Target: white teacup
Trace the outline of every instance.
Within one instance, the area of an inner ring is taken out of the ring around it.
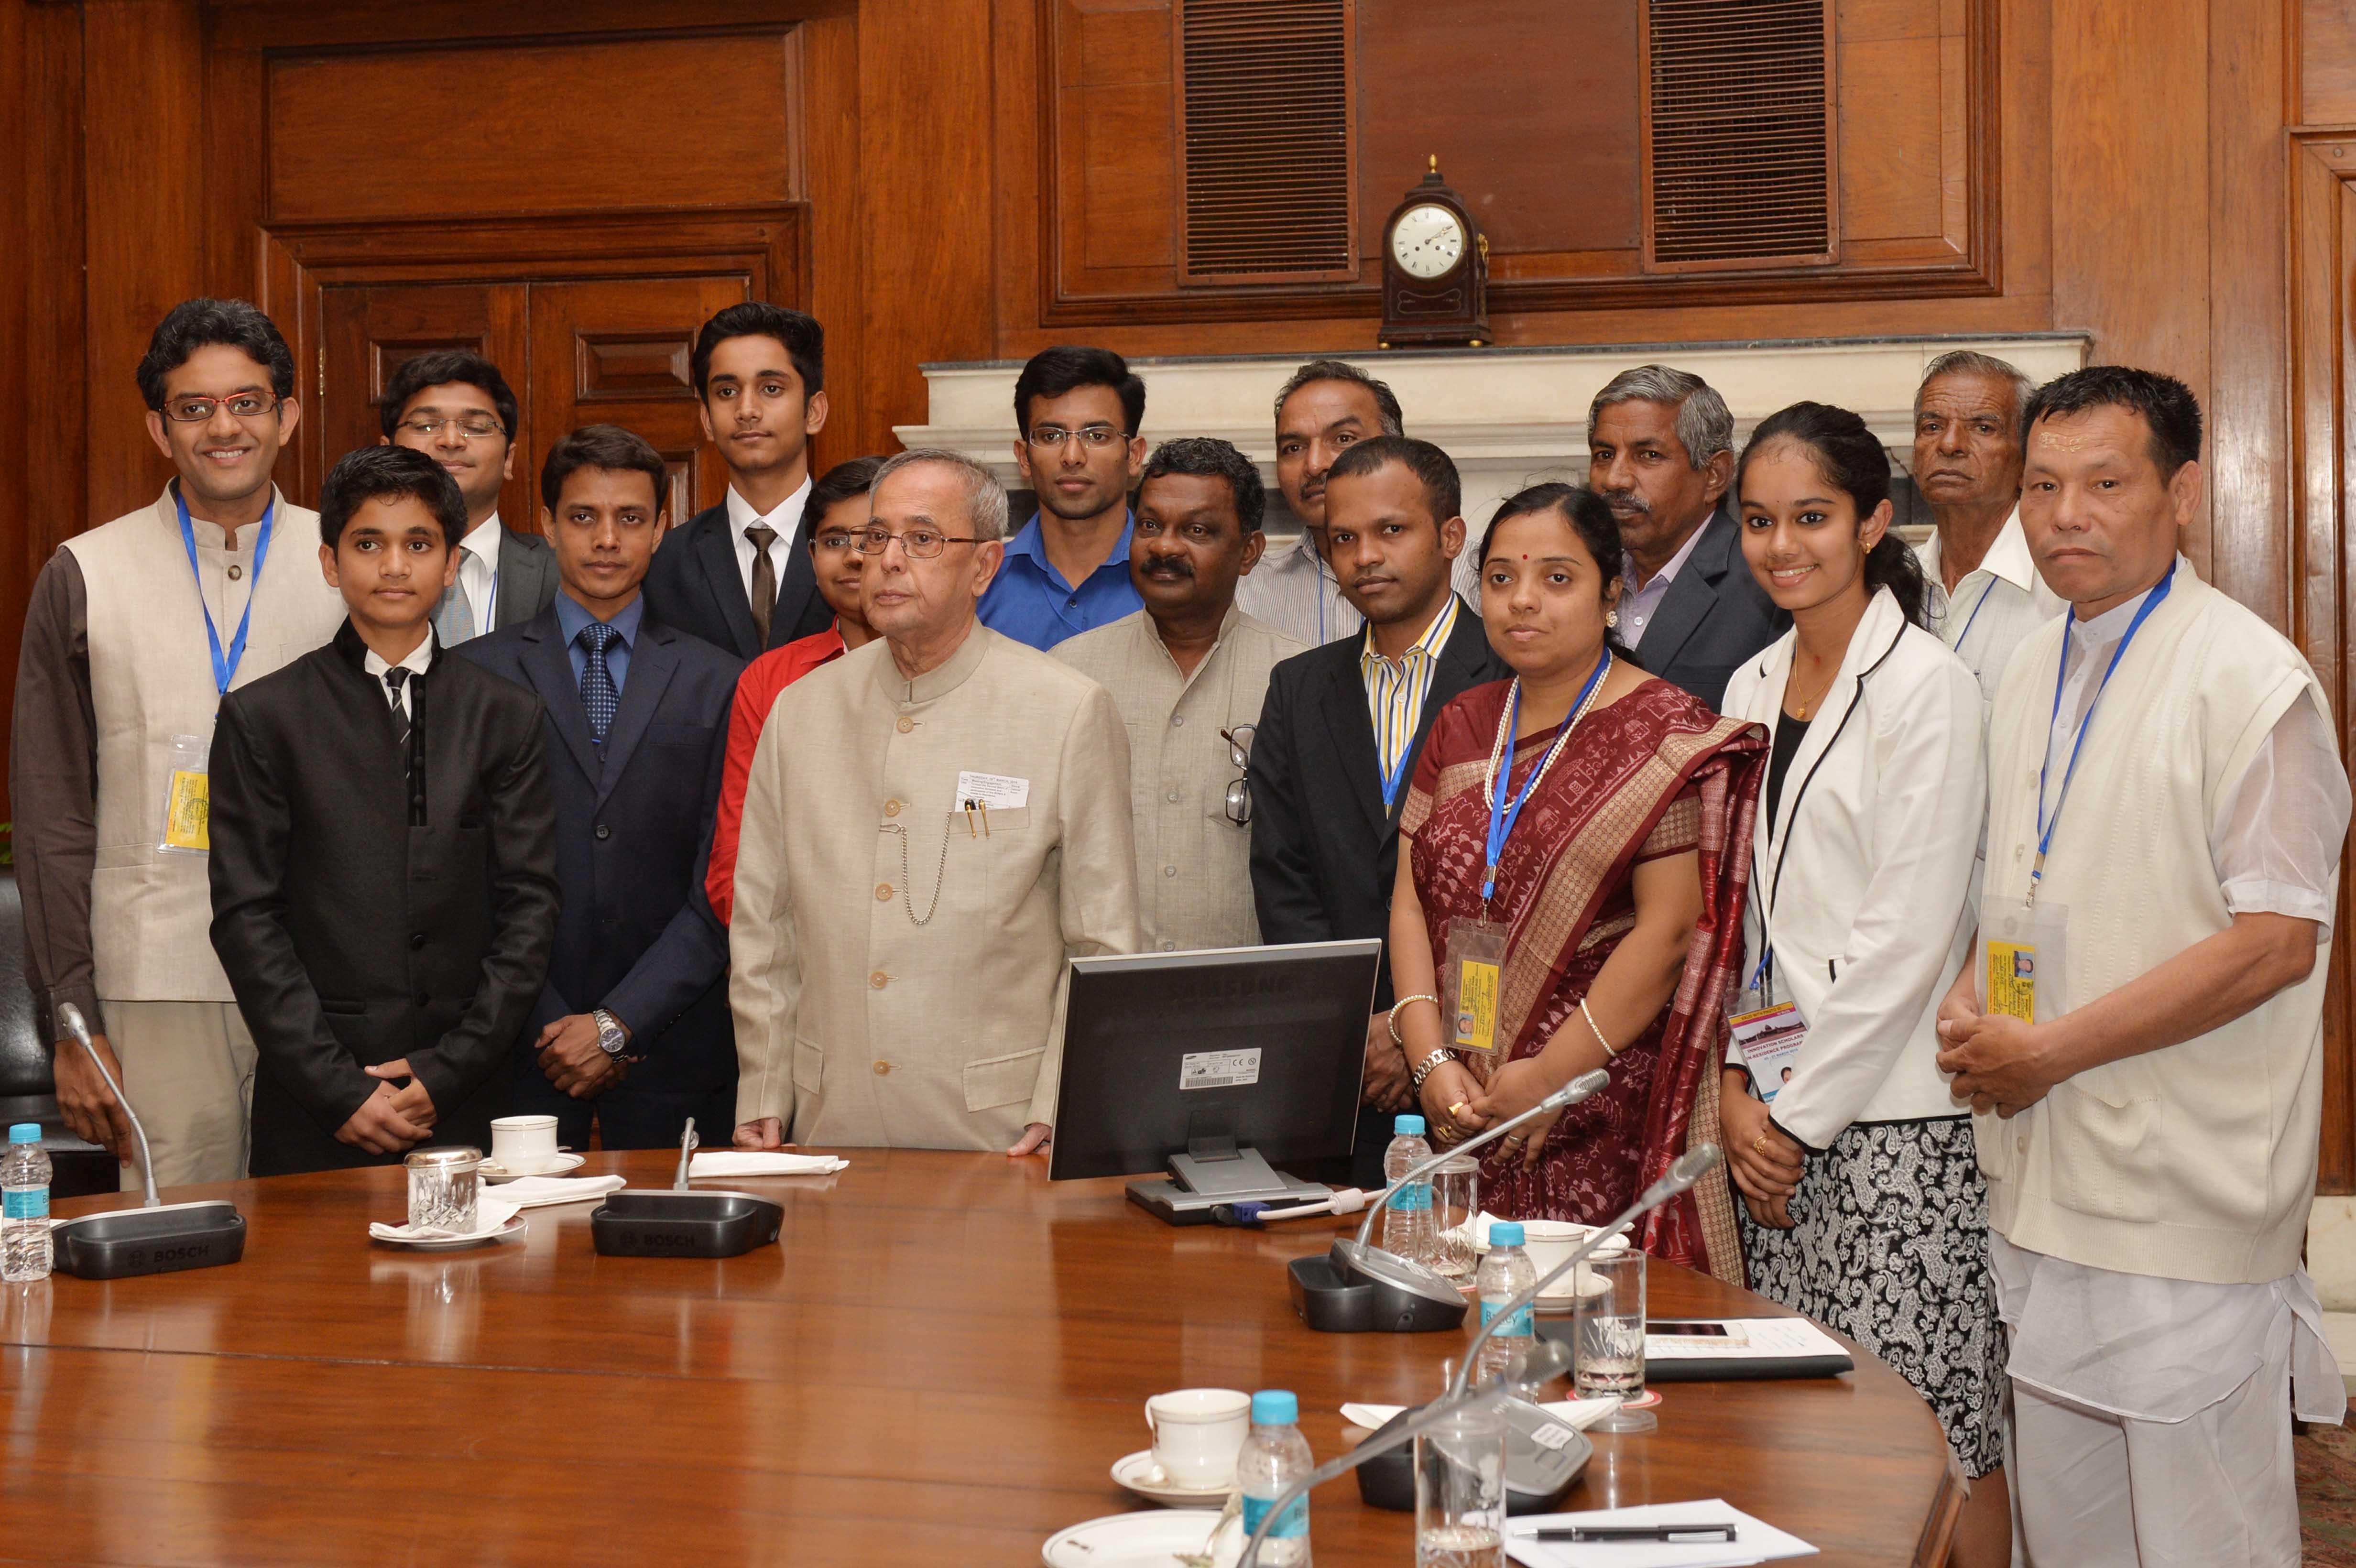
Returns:
[[[1145,1415],[1153,1437],[1152,1452],[1155,1465],[1171,1485],[1192,1489],[1233,1485],[1238,1453],[1249,1431],[1250,1395],[1238,1391],[1216,1389],[1188,1389],[1156,1394],[1145,1403]]]
[[[521,1115],[492,1119],[492,1161],[509,1174],[530,1174],[552,1168],[558,1162],[557,1119],[553,1115]]]
[[[1534,1220],[1524,1221],[1525,1249],[1538,1277],[1543,1278],[1592,1238],[1597,1228],[1571,1222]],[[1544,1297],[1551,1302],[1567,1299],[1577,1294],[1590,1293],[1598,1287],[1583,1263],[1579,1269],[1549,1285]]]

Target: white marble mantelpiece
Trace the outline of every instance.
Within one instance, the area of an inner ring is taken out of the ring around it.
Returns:
[[[1858,411],[1902,464],[1912,442],[1912,399],[1924,367],[1942,353],[1969,347],[2006,359],[2040,382],[2084,364],[2091,340],[2078,332],[2004,336],[1964,336],[1375,352],[1336,355],[1389,383],[1402,404],[1408,433],[1439,444],[1456,460],[1463,480],[1465,515],[1478,523],[1506,496],[1540,479],[1583,479],[1586,467],[1586,413],[1595,391],[1624,368],[1658,361],[1700,375],[1725,397],[1736,421],[1738,444],[1767,413],[1805,398]],[[1129,362],[1149,387],[1144,434],[1153,443],[1183,434],[1228,439],[1259,464],[1273,493],[1273,400],[1277,389],[1309,354],[1142,358]],[[1022,485],[1012,453],[1016,432],[1011,395],[1022,361],[927,364],[928,422],[894,429],[905,445],[948,447],[990,463],[1011,488]]]

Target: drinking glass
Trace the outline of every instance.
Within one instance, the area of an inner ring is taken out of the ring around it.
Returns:
[[[416,1150],[407,1156],[408,1216],[410,1225],[467,1235],[477,1229],[481,1153],[472,1147],[456,1146]]]
[[[1417,1436],[1414,1443],[1417,1527],[1417,1568],[1505,1568],[1504,1531],[1506,1516],[1505,1478],[1507,1427],[1502,1412],[1495,1405],[1475,1412],[1461,1411]],[[1443,1392],[1452,1380],[1453,1361],[1443,1362]]]
[[[1470,1156],[1459,1156],[1440,1166],[1432,1174],[1434,1220],[1439,1243],[1433,1268],[1440,1275],[1469,1283],[1478,1264],[1473,1238],[1478,1211],[1478,1161]]]
[[[1626,1404],[1642,1397],[1645,1381],[1644,1333],[1645,1322],[1644,1253],[1624,1243],[1591,1255],[1573,1271],[1578,1282],[1574,1325],[1576,1392],[1582,1398],[1611,1396],[1621,1400],[1621,1406],[1592,1424],[1594,1430],[1620,1433],[1651,1431],[1658,1424],[1651,1411],[1629,1411]]]

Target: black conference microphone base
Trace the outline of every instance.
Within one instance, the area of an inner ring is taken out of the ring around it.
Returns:
[[[1348,1238],[1339,1238],[1328,1253],[1295,1259],[1289,1265],[1289,1290],[1297,1313],[1312,1329],[1327,1332],[1431,1332],[1460,1328],[1468,1310],[1468,1300],[1456,1282],[1379,1249],[1361,1248]]]
[[[55,1271],[83,1279],[106,1280],[229,1264],[241,1261],[248,1226],[232,1202],[217,1200],[111,1211],[60,1221],[52,1229]]]

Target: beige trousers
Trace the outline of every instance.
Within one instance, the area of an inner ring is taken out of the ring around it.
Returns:
[[[102,1000],[108,1038],[122,1068],[124,1087],[147,1135],[158,1188],[242,1179],[246,1176],[250,1147],[250,1114],[257,1056],[255,1043],[233,1002]],[[138,1191],[142,1183],[134,1162],[122,1168],[122,1189]]]

